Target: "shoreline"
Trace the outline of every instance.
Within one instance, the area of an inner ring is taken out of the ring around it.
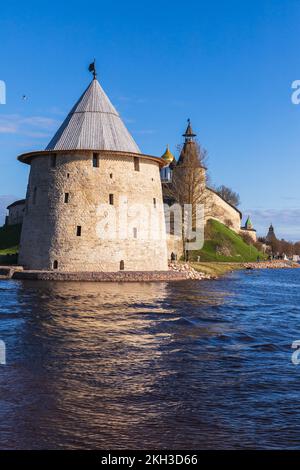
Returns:
[[[295,269],[300,268],[300,265],[297,263],[292,261],[278,260],[273,260],[271,261],[249,262],[192,262],[191,265],[194,269],[198,271],[202,271],[207,274],[210,274],[218,278],[228,273],[233,272],[239,270],[252,270],[275,269]]]
[[[284,269],[292,269],[299,268],[300,265],[291,261],[275,260],[273,261],[249,262],[233,263],[235,262],[199,262],[183,263],[185,262],[169,263],[169,271],[130,271],[108,272],[74,272],[25,270],[19,266],[0,266],[0,280],[16,280],[57,281],[61,282],[72,281],[101,282],[167,282],[187,280],[216,280],[228,273],[240,270]]]
[[[272,261],[267,261],[239,263],[227,262],[213,262],[169,263],[169,271],[130,271],[108,272],[85,272],[41,271],[25,270],[20,266],[0,266],[0,280],[20,280],[43,281],[57,281],[62,282],[66,281],[97,282],[166,282],[192,280],[211,280],[218,279],[226,274],[240,270],[282,269],[291,269],[300,268],[300,265],[291,261],[276,260]]]

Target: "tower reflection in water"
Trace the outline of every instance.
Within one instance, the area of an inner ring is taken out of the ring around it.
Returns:
[[[6,289],[7,304],[10,303],[8,345],[10,366],[6,368],[2,378],[2,419],[0,445],[4,448],[136,448],[159,447],[162,440],[172,447],[176,435],[188,434],[184,427],[199,426],[199,417],[194,424],[189,410],[195,401],[194,392],[200,393],[202,363],[211,359],[201,343],[201,337],[214,336],[220,324],[214,324],[211,306],[224,302],[224,293],[210,292],[208,285],[199,292],[199,283],[129,283],[125,284],[99,283],[27,282],[14,283],[14,289]],[[198,323],[190,318],[191,311],[200,315],[209,315],[213,322]]]

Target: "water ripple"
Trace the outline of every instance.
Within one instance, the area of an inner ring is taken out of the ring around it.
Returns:
[[[0,366],[0,447],[7,449],[65,449],[92,448],[195,449],[300,448],[299,425],[300,411],[298,386],[300,369],[291,363],[291,342],[300,338],[300,270],[258,272],[237,272],[217,282],[137,283],[121,284],[0,281],[0,336],[7,344],[7,366]]]

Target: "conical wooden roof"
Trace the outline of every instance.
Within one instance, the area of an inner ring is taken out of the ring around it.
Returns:
[[[134,153],[141,153],[137,145],[122,121],[118,113],[112,104],[97,80],[94,78],[88,87],[74,106],[46,148],[47,151],[66,150],[103,150],[118,151]]]

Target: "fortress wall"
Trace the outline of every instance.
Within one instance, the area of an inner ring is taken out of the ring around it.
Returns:
[[[9,208],[9,214],[7,218],[7,224],[9,225],[22,224],[23,220],[25,207],[25,202],[24,204],[20,204],[13,206]]]
[[[205,188],[206,194],[205,198],[206,202],[205,206],[205,220],[215,219],[228,226],[228,221],[230,221],[232,229],[238,233],[240,232],[241,224],[241,220],[240,213],[229,204],[225,201],[217,194],[209,188]]]
[[[136,271],[167,270],[167,251],[159,165],[154,161],[139,158],[140,171],[135,171],[133,156],[100,155],[99,168],[94,168],[92,164],[92,152],[74,154],[57,154],[56,168],[50,168],[50,157],[43,155],[32,160],[27,200],[22,232],[19,263],[30,269],[52,269],[56,260],[58,264],[58,271],[119,271],[121,259],[126,270]],[[116,233],[116,238],[108,231],[106,215],[113,210],[118,220],[126,214],[126,197],[129,205],[138,203],[143,204],[151,215],[156,227],[150,238],[147,229],[148,217],[137,207],[132,210],[124,226],[129,228],[127,234]],[[114,204],[103,208],[100,204],[109,204],[109,194],[113,194]],[[77,226],[81,226],[81,236],[77,236]],[[68,193],[68,203],[65,202],[65,193]],[[137,233],[134,239],[134,228]],[[154,205],[154,197],[156,201],[156,209]]]
[[[47,270],[49,266],[49,252],[51,244],[51,240],[54,235],[55,219],[55,215],[50,209],[52,198],[47,196],[52,194],[53,178],[53,174],[50,170],[50,159],[42,156],[34,158],[31,164],[30,172],[26,197],[25,211],[23,221],[21,236],[18,263],[32,269],[39,266],[44,266]],[[37,187],[36,198],[36,204],[33,203],[34,188]]]
[[[240,233],[241,235],[246,234],[251,238],[253,242],[257,242],[257,235],[256,230],[250,230],[252,229],[248,230],[244,228],[243,227],[240,231]]]
[[[167,243],[168,259],[171,260],[171,254],[173,253],[177,255],[177,260],[179,260],[183,254],[183,243],[181,238],[173,234],[167,234]]]

